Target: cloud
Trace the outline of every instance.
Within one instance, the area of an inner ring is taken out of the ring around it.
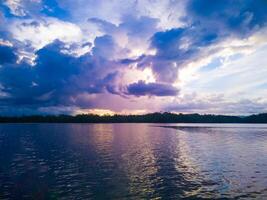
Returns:
[[[236,73],[245,68],[249,63],[243,62],[239,65],[233,65],[232,57],[241,53],[240,59],[245,60],[242,55],[245,51],[250,53],[266,42],[267,5],[265,0],[248,1],[216,0],[207,2],[195,0],[175,1],[146,0],[142,1],[128,0],[109,1],[83,0],[72,1],[6,0],[0,7],[1,11],[0,18],[2,24],[0,28],[0,103],[1,109],[5,110],[9,107],[20,108],[22,112],[30,110],[49,111],[49,108],[68,113],[75,109],[113,109],[117,111],[134,109],[151,110],[168,109],[172,106],[173,110],[197,110],[201,111],[215,109],[215,104],[204,95],[203,99],[196,97],[180,103],[178,107],[172,100],[184,95],[189,91],[204,92],[207,96],[221,89],[223,91],[235,85],[231,95],[238,96],[240,91],[246,93],[248,89],[254,91],[237,99],[227,97],[217,106],[230,107],[227,102],[242,104],[241,99],[247,99],[261,96],[263,91],[260,87],[265,87],[264,74],[264,68],[255,70],[264,59],[251,60],[253,64],[246,72]],[[211,64],[204,73],[197,70],[203,66]],[[194,80],[194,84],[185,84],[184,80]],[[222,69],[226,62],[230,62],[227,68]],[[227,72],[231,75],[222,76]],[[221,61],[215,63],[216,59]],[[245,83],[241,81],[250,80]]]
[[[154,32],[158,30],[157,26],[159,20],[155,18],[144,16],[137,17],[132,15],[127,15],[122,18],[122,23],[120,23],[119,28],[126,30],[127,34],[130,38],[135,37],[143,38],[145,39],[151,36]],[[138,28],[138,29],[136,28],[137,26]]]
[[[121,22],[117,25],[102,19],[98,18],[90,18],[89,17],[88,22],[93,23],[99,26],[100,30],[106,34],[115,35],[121,33],[119,32],[124,32],[128,37],[133,38],[143,38],[144,40],[150,37],[155,32],[160,29],[157,28],[159,20],[158,19],[145,16],[140,16],[140,17],[133,15],[128,14],[121,17]],[[135,28],[138,27],[138,29]]]
[[[185,67],[189,64],[199,59],[204,56],[208,56],[209,54],[217,52],[219,49],[215,49],[211,47],[212,44],[216,44],[218,40],[216,33],[205,33],[198,32],[191,27],[186,28],[178,28],[159,32],[155,33],[151,39],[151,48],[156,50],[156,54],[151,56],[147,56],[147,58],[142,60],[141,65],[142,66],[150,65],[153,70],[154,74],[158,81],[172,83],[178,80],[178,74],[180,69]]]
[[[267,107],[267,101],[260,99],[256,98],[252,99],[247,99],[245,98],[237,100],[233,99],[228,99],[223,95],[200,95],[193,94],[189,95],[185,95],[181,98],[178,98],[173,102],[165,106],[164,110],[173,112],[198,113],[206,114],[204,113],[217,114],[242,115],[247,114],[253,114],[267,112],[266,105]]]
[[[12,23],[8,25],[8,29],[12,34],[12,38],[16,40],[24,43],[29,44],[35,49],[39,49],[52,42],[57,39],[58,39],[66,43],[80,42],[83,38],[82,32],[78,26],[72,23],[60,20],[55,18],[45,17],[47,18],[29,19],[20,19],[12,21]]]
[[[127,86],[127,93],[128,95],[141,96],[174,96],[178,95],[179,90],[171,85],[164,84],[158,83],[146,83],[143,81],[138,81],[137,83],[133,83]]]
[[[90,99],[88,95],[91,95],[108,93],[126,98],[127,95],[142,96],[173,96],[178,94],[178,90],[171,85],[156,83],[147,83],[140,81],[127,86],[127,92],[123,91],[118,83],[117,79],[126,67],[120,63],[120,58],[117,62],[115,53],[120,49],[113,40],[111,36],[104,35],[95,39],[93,48],[90,54],[85,54],[77,57],[63,52],[68,48],[65,43],[57,40],[49,44],[35,52],[36,59],[33,66],[23,60],[17,63],[10,60],[3,65],[0,69],[0,76],[1,92],[7,94],[1,97],[1,103],[2,105],[31,107],[37,109],[41,107],[62,106],[88,108],[93,108],[95,105],[95,100]],[[16,48],[11,48],[7,50],[11,56],[14,54]],[[17,77],[15,80],[11,77]]]
[[[66,0],[63,2],[59,2],[60,6],[71,13],[72,18],[79,22],[84,21],[84,16],[87,16],[89,18],[97,18],[103,20],[108,21],[114,24],[118,24],[122,22],[122,17],[128,15],[136,16],[138,17],[143,16],[153,18],[157,18],[160,22],[160,26],[165,28],[169,28],[174,26],[178,27],[181,23],[179,19],[184,13],[184,9],[183,6],[185,1],[179,1],[167,0],[163,1],[159,0],[141,0],[143,1],[129,0],[106,1],[100,0],[78,0],[74,2],[71,0]]]
[[[127,50],[125,49],[120,48],[114,40],[112,36],[108,35],[103,35],[105,36],[97,37],[96,38],[93,45],[95,45],[92,50],[92,53],[94,56],[101,57],[111,60],[114,60],[118,58],[119,57],[124,56]]]
[[[190,79],[190,78],[186,81],[185,90],[190,91],[195,90],[201,93],[214,93],[220,91],[224,91],[224,94],[228,96],[229,99],[233,99],[237,100],[241,98],[249,98],[261,97],[265,93],[267,88],[263,86],[266,81],[267,71],[265,66],[267,65],[267,42],[265,42],[265,46],[258,48],[252,53],[245,55],[239,56],[233,60],[227,61],[220,61],[223,62],[221,67],[216,66],[216,63],[213,63],[213,67],[211,68],[207,67],[201,68],[195,72],[195,76]],[[214,69],[214,64],[216,67]]]
[[[104,34],[109,35],[113,37],[115,41],[119,46],[128,50],[128,56],[133,57],[139,56],[143,54],[148,51],[149,45],[149,40],[152,35],[157,31],[159,31],[158,24],[159,20],[154,18],[143,16],[138,17],[134,15],[129,15],[121,16],[121,22],[117,25],[107,21],[97,18],[88,18],[88,22],[97,26],[100,32]]]
[[[264,0],[260,0],[252,1],[254,0],[243,1],[239,0],[235,1],[229,0],[224,1],[216,0],[209,3],[208,4],[204,1],[190,0],[187,6],[188,20],[192,23],[203,28],[209,28],[214,31],[220,32],[220,35],[230,34],[234,34],[240,36],[245,37],[262,27],[266,25],[267,13],[266,14],[267,6],[267,2]]]
[[[13,15],[20,16],[26,16],[26,12],[23,5],[22,4],[21,0],[6,0],[5,2],[4,0],[4,5],[6,5],[10,10],[10,11]]]
[[[2,65],[8,63],[12,63],[16,62],[17,58],[16,54],[14,52],[13,48],[9,46],[1,45],[0,46],[0,65]]]
[[[186,25],[179,28],[173,28],[168,30],[156,32],[151,39],[151,48],[156,50],[156,54],[147,56],[138,66],[150,66],[153,70],[155,76],[158,81],[170,83],[176,82],[178,78],[180,70],[186,67],[190,64],[206,57],[217,54],[225,48],[219,45],[226,40],[241,40],[251,36],[265,27],[266,27],[267,12],[263,12],[267,10],[267,5],[266,1],[260,0],[255,3],[252,1],[246,1],[245,3],[242,1],[212,1],[208,4],[204,1],[199,1],[189,0],[186,7],[187,14],[183,19]]]
[[[41,8],[41,0],[3,0],[4,2],[3,4],[8,8],[11,14],[20,17],[24,17],[28,16],[31,12],[37,12],[34,10],[37,10]]]
[[[80,94],[96,94],[106,92],[106,86],[112,83],[116,76],[114,64],[110,61],[96,54],[92,55],[88,54],[78,57],[72,56],[61,52],[65,45],[64,43],[57,40],[41,49],[36,52],[36,58],[34,67],[23,61],[19,63],[7,63],[0,68],[0,82],[2,91],[8,95],[1,98],[2,104],[19,105],[53,106],[58,105],[78,105],[81,103],[86,103],[86,106],[90,106],[90,102],[85,102],[81,101]],[[95,48],[98,48],[97,42]]]

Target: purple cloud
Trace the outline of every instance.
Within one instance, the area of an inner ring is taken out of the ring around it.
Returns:
[[[162,26],[163,20],[156,17],[161,10],[156,7],[151,9],[152,13],[138,12],[137,2],[126,2],[122,5],[116,2],[115,7],[112,2],[107,4],[111,7],[102,8],[102,3],[98,1],[90,1],[90,15],[85,15],[89,11],[84,8],[83,19],[71,18],[75,15],[80,16],[79,12],[72,13],[73,8],[55,2],[45,1],[29,4],[21,2],[14,4],[0,6],[0,21],[3,22],[0,28],[0,106],[6,110],[10,107],[25,107],[25,110],[52,107],[65,107],[94,108],[97,97],[101,98],[101,95],[114,96],[100,105],[108,109],[112,98],[122,98],[126,106],[141,96],[177,96],[181,91],[172,85],[178,81],[180,70],[192,63],[204,58],[208,58],[226,47],[219,45],[225,41],[237,39],[243,40],[249,37],[266,26],[267,16],[267,4],[265,0],[249,0],[245,1],[219,0],[189,0],[184,2],[184,16],[173,25],[167,18],[166,26]],[[212,105],[199,101],[182,105],[166,107],[166,109],[186,111],[192,109],[208,110]],[[106,13],[106,8],[111,12],[115,12],[116,18]],[[72,26],[65,37],[64,27]],[[176,7],[172,1],[168,1],[168,8]],[[56,40],[47,45],[55,36],[65,41]],[[177,11],[169,8],[170,12],[169,18],[173,18],[172,12]],[[42,27],[46,28],[42,34],[36,35],[41,31]],[[85,1],[80,1],[77,7],[83,5]],[[156,80],[152,83],[147,83],[148,80]],[[124,5],[127,9],[120,10]],[[225,108],[230,106],[221,104]],[[98,13],[93,9],[97,7]],[[61,24],[66,26],[57,27]],[[69,39],[64,40],[67,35]],[[43,45],[32,45],[42,43]]]
[[[107,85],[111,85],[116,77],[116,69],[111,67],[115,65],[114,63],[102,57],[97,52],[92,55],[88,54],[78,57],[76,57],[60,52],[65,48],[63,43],[59,41],[54,41],[54,42],[37,51],[36,56],[35,65],[32,66],[25,62],[15,63],[6,64],[0,68],[0,74],[2,89],[0,89],[8,95],[1,98],[2,104],[23,105],[49,106],[62,105],[78,105],[81,100],[76,97],[83,93],[92,94],[105,93]],[[12,50],[8,49],[9,54],[13,55]],[[94,48],[98,49],[99,47],[97,42]],[[6,62],[12,59],[2,61]],[[86,106],[90,105],[89,101]],[[101,42],[100,46],[103,45]]]
[[[171,85],[159,83],[146,83],[143,81],[137,81],[139,82],[133,83],[127,86],[127,93],[128,95],[141,96],[174,96],[178,95],[179,91],[179,90]]]

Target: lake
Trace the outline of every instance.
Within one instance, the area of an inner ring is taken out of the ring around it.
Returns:
[[[0,124],[0,199],[129,199],[267,199],[267,125],[245,124]]]

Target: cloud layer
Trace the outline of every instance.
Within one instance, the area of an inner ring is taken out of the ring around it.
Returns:
[[[244,59],[244,55],[253,57],[254,52],[264,54],[262,49],[267,43],[266,33],[267,27],[267,4],[265,0],[248,1],[216,0],[208,2],[196,0],[178,1],[121,1],[111,2],[90,0],[90,1],[79,0],[75,2],[66,0],[64,4],[59,1],[46,1],[33,0],[25,1],[5,0],[0,6],[0,18],[1,22],[0,33],[0,113],[5,114],[10,110],[11,114],[45,113],[51,108],[60,113],[75,113],[82,110],[86,111],[96,109],[110,110],[116,112],[144,110],[148,112],[165,110],[179,112],[212,112],[213,108],[217,106],[216,112],[222,113],[234,104],[243,113],[259,112],[258,105],[266,105],[263,93],[265,91],[264,80],[257,88],[258,94],[241,95],[238,99],[237,89],[220,90],[224,80],[230,80],[229,75],[219,79],[221,73],[231,73],[245,67],[244,63],[239,66],[224,68],[239,60]],[[224,94],[224,98],[210,101],[210,95]],[[236,79],[240,79],[242,85],[246,78],[235,75]],[[205,85],[210,79],[215,79],[213,85]],[[187,95],[194,93],[190,100],[185,100]],[[203,90],[203,87],[210,87],[214,85],[212,89]],[[262,63],[257,63],[263,67],[267,67]],[[263,74],[267,74],[266,70],[261,70]]]

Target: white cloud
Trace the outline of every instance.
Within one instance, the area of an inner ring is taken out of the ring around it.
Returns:
[[[4,6],[5,4],[10,10],[10,11],[13,15],[20,16],[24,16],[26,15],[26,11],[25,11],[23,6],[21,4],[21,0],[7,0],[4,2]]]
[[[214,114],[241,115],[253,114],[267,112],[267,99],[257,98],[249,98],[251,99],[243,98],[238,100],[234,99],[228,98],[222,92],[219,94],[195,93],[189,93],[184,95],[177,98],[172,102],[168,102],[164,110],[175,112],[188,113]]]
[[[204,84],[208,84],[212,81],[216,82],[216,79],[227,76],[232,76],[246,70],[254,72],[258,65],[264,65],[265,59],[263,54],[266,54],[265,45],[267,45],[267,40],[266,36],[267,32],[267,29],[263,29],[248,38],[242,39],[236,39],[230,38],[210,47],[206,47],[203,51],[202,55],[206,55],[197,58],[197,59],[189,62],[184,68],[180,70],[180,78],[178,84],[182,84],[185,88],[194,89],[193,85],[197,82],[197,88],[201,88]],[[220,60],[220,65],[213,68],[209,70],[202,70],[209,65],[214,65],[214,60]],[[261,55],[264,58],[260,58]],[[248,65],[249,62],[252,65]]]
[[[135,0],[118,0],[114,1],[98,0],[75,0],[77,1],[69,0],[64,0],[66,1],[59,2],[60,6],[69,11],[76,22],[81,22],[85,21],[89,18],[95,17],[118,25],[121,21],[121,18],[128,15],[131,15],[139,17],[142,16],[146,16],[154,18],[158,18],[160,21],[160,26],[163,28],[172,28],[181,26],[182,24],[180,20],[180,17],[184,16],[185,11],[184,10],[185,0],[176,1],[168,0],[152,0],[154,1],[148,0],[137,1]]]
[[[192,112],[224,114],[248,114],[253,113],[266,112],[267,100],[266,96],[267,92],[267,83],[266,79],[267,75],[267,46],[261,47],[254,47],[254,52],[244,55],[235,60],[230,60],[224,63],[220,66],[206,71],[199,68],[193,73],[192,77],[188,76],[187,82],[183,85],[181,90],[182,94],[182,97],[177,98],[175,102],[170,104],[170,109],[183,112]],[[188,94],[196,94],[192,96],[188,97]]]
[[[201,49],[201,53],[193,59],[189,59],[180,69],[180,76],[175,85],[181,89],[181,96],[168,98],[164,97],[140,97],[124,98],[118,95],[106,94],[100,94],[95,97],[88,95],[86,100],[93,98],[96,109],[112,110],[117,112],[158,111],[165,106],[171,105],[171,111],[224,113],[247,112],[261,112],[267,105],[265,96],[267,92],[267,47],[262,47],[267,41],[266,35],[267,31],[263,29],[248,38],[238,39],[228,38],[223,41]],[[21,57],[33,60],[32,49],[37,50],[57,39],[61,40],[69,46],[73,45],[70,51],[63,53],[81,54],[91,50],[94,44],[82,48],[83,44],[89,41],[93,43],[95,37],[107,34],[112,36],[116,44],[114,51],[104,45],[100,54],[105,56],[109,59],[136,58],[143,54],[156,54],[150,49],[151,37],[156,32],[184,26],[179,17],[185,16],[184,10],[185,0],[178,1],[168,0],[138,0],[118,0],[114,1],[98,0],[64,0],[57,3],[70,14],[71,22],[64,21],[56,18],[42,16],[29,18],[10,18],[0,29],[7,29],[13,37],[13,41]],[[112,72],[119,71],[121,76],[116,83],[118,87],[142,80],[149,82],[156,82],[155,78],[149,66],[144,69],[138,69],[134,63],[122,68],[119,63],[114,62],[111,67],[101,63],[101,68]],[[13,15],[24,17],[33,12],[33,5],[41,4],[41,0],[5,0],[4,3]],[[137,19],[145,19],[140,16],[146,16],[157,21],[149,26],[145,23],[140,25],[130,24],[130,17]],[[88,23],[88,18],[95,18],[106,21],[109,26],[105,30],[100,28],[94,23]],[[205,71],[202,67],[212,62],[216,58],[221,59],[220,66]],[[181,48],[188,49],[190,41],[185,40]],[[0,44],[13,45],[6,40],[0,39]],[[232,60],[232,57],[238,54],[243,54],[238,59]],[[78,109],[70,108],[69,112]],[[108,57],[109,53],[113,55]]]
[[[53,40],[58,39],[66,43],[78,42],[82,41],[83,37],[82,32],[78,26],[69,22],[59,20],[55,18],[42,18],[37,20],[29,19],[25,19],[15,20],[10,24],[8,28],[13,36],[13,38],[21,42],[28,43],[37,50],[48,44],[52,42]]]
[[[27,15],[28,15],[29,11],[27,10],[33,5],[37,5],[42,1],[40,0],[5,0],[3,4],[9,8],[11,14],[18,16],[23,17]]]

